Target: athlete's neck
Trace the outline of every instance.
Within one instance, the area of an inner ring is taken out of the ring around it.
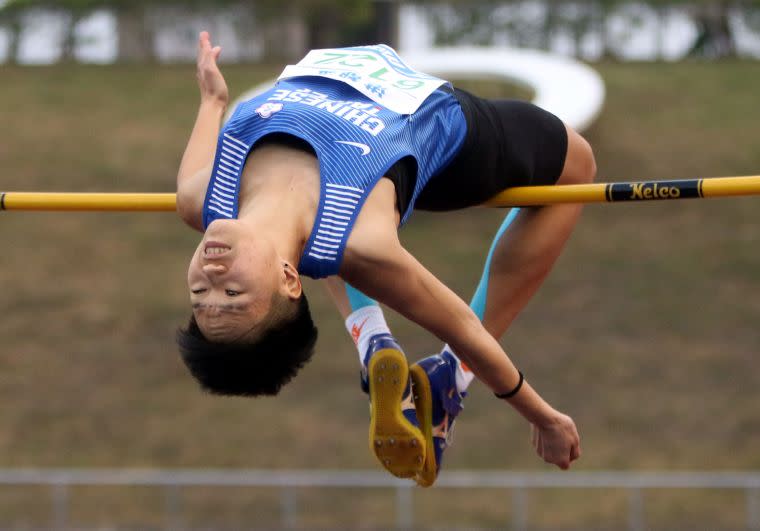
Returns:
[[[306,242],[310,236],[319,199],[319,168],[317,158],[307,153],[278,145],[268,144],[257,148],[251,152],[244,168],[239,201],[239,219],[251,225],[252,229],[266,234],[273,241],[279,254],[297,267]]]

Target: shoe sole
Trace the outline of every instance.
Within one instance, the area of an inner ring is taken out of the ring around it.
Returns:
[[[401,406],[403,395],[409,379],[409,368],[404,354],[396,349],[382,349],[373,354],[369,364],[368,371],[371,406],[371,416],[369,434],[369,446],[382,465],[393,475],[402,478],[413,478],[418,475],[425,461],[426,444],[421,431],[404,417]]]
[[[416,483],[423,487],[429,487],[433,485],[437,478],[437,467],[434,444],[432,433],[432,393],[430,383],[425,371],[420,365],[413,365],[410,369],[411,378],[413,385],[413,395],[418,422],[425,440],[426,452],[426,457],[421,470],[415,478]]]

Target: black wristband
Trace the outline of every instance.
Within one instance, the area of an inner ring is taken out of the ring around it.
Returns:
[[[511,391],[504,393],[494,393],[495,396],[500,399],[508,399],[516,395],[520,390],[524,382],[524,376],[522,372],[518,370],[519,376],[519,380],[515,387]]]

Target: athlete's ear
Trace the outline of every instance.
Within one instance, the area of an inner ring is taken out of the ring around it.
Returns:
[[[282,286],[285,295],[289,298],[295,300],[301,297],[302,293],[302,287],[300,279],[300,276],[295,268],[289,262],[283,262],[282,277],[283,281]]]

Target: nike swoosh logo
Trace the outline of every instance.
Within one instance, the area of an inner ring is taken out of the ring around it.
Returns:
[[[355,344],[357,344],[361,334],[361,332],[369,317],[366,317],[363,322],[358,326],[355,324],[352,325],[351,335],[353,339]]]
[[[371,148],[368,145],[361,143],[349,141],[336,141],[334,142],[339,143],[359,148],[362,150],[362,156],[366,156],[367,155],[371,152]]]

